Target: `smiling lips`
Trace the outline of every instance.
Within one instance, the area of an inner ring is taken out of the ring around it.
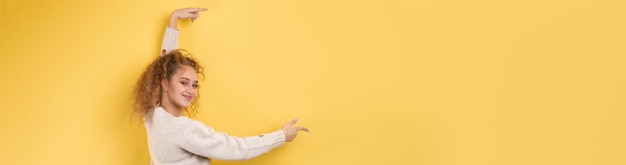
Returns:
[[[183,97],[189,101],[192,101],[193,97],[194,96],[187,95],[183,95]]]

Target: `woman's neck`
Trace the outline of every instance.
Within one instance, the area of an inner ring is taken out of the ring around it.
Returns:
[[[185,109],[176,106],[170,102],[166,101],[162,102],[161,103],[161,107],[167,112],[173,116],[178,117],[185,115],[183,113],[183,111]]]

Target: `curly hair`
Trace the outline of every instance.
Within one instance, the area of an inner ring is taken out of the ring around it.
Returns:
[[[134,93],[134,98],[133,111],[143,120],[147,113],[155,109],[160,102],[163,92],[161,84],[163,80],[169,81],[179,68],[186,65],[195,69],[196,73],[204,77],[203,70],[204,68],[194,59],[190,53],[181,49],[174,50],[153,61],[141,75],[135,86]],[[185,108],[185,111],[191,116],[196,115],[198,106],[197,102],[199,95],[199,93],[192,102],[190,107]]]

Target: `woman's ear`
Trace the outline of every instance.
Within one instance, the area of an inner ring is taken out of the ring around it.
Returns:
[[[162,88],[164,93],[167,93],[168,85],[168,81],[166,80],[162,80],[161,83],[161,88]]]

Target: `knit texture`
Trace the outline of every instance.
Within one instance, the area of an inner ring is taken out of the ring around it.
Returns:
[[[260,136],[252,136],[243,138],[232,136],[221,132],[217,132],[212,128],[207,126],[200,122],[184,116],[176,117],[166,112],[161,106],[147,114],[144,122],[147,132],[149,150],[151,158],[151,164],[156,165],[209,165],[211,159],[230,160],[247,160],[261,155],[285,143],[285,136],[282,130],[278,130],[274,132]]]
[[[179,32],[178,30],[167,27],[166,28],[163,37],[163,38],[161,46],[161,56],[162,56],[170,52],[170,51],[178,49],[178,42]]]

